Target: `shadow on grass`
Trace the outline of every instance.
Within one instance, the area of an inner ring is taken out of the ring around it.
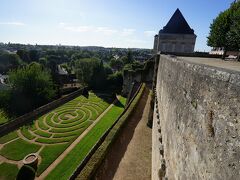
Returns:
[[[106,90],[91,90],[91,92],[93,92],[96,96],[104,101],[109,104],[112,104],[115,99],[117,99],[117,95],[121,93],[119,92],[122,90],[116,89],[108,89]],[[124,108],[126,106],[123,104],[118,100],[117,101],[115,104],[116,106]],[[84,94],[83,92],[84,97],[88,98],[89,97],[89,93],[84,92]]]

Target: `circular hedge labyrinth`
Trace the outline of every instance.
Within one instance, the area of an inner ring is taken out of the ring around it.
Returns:
[[[22,127],[18,132],[18,135],[23,139],[32,143],[40,145],[45,144],[51,145],[52,144],[60,144],[70,142],[77,138],[108,106],[109,104],[104,101],[93,94],[90,94],[89,98],[87,99],[82,96],[75,99],[46,114],[38,119],[31,128]]]

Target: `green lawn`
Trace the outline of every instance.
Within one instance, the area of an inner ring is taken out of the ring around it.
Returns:
[[[78,166],[80,163],[104,133],[117,119],[123,111],[126,100],[125,98],[120,98],[120,101],[111,108],[102,118],[85,137],[81,140],[79,144],[77,144],[73,150],[68,154],[46,178],[47,179],[59,179],[63,180],[64,179],[68,179]]]
[[[36,152],[40,149],[41,146],[27,142],[22,139],[17,139],[12,142],[6,145],[1,149],[0,154],[5,157],[9,159],[18,161],[21,160],[28,154]]]
[[[18,172],[18,168],[17,165],[5,163],[1,163],[3,164],[0,164],[0,179],[3,180],[15,180]]]
[[[17,132],[15,131],[13,132],[12,132],[0,138],[0,144],[3,144],[7,142],[16,138],[18,138]]]

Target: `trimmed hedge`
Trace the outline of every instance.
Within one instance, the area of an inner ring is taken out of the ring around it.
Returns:
[[[37,137],[30,133],[31,132],[27,129],[29,128],[25,126],[21,128],[20,127],[21,134],[26,138],[30,140],[35,139],[33,138]]]
[[[129,104],[129,105],[126,110],[122,115],[117,122],[112,128],[107,136],[103,142],[95,152],[77,177],[77,179],[92,179],[97,169],[100,167],[108,152],[111,147],[112,143],[118,138],[119,133],[135,110],[136,107],[144,92],[145,88],[145,84],[144,83],[136,93],[134,97]],[[69,179],[74,179],[76,178],[75,174],[73,174],[73,176]]]

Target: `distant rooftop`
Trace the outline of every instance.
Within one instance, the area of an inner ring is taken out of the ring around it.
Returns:
[[[194,34],[194,30],[190,28],[189,24],[187,22],[179,9],[177,9],[169,21],[166,26],[165,25],[161,31],[160,29],[160,33],[164,33],[177,34]]]

